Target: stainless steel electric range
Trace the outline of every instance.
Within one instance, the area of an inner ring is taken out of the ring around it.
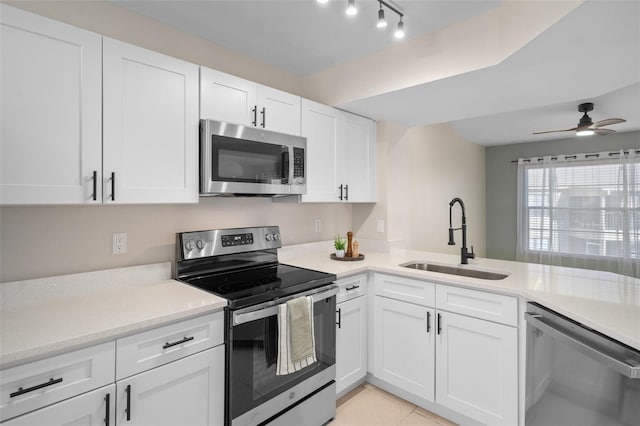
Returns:
[[[335,417],[335,313],[337,288],[333,283],[336,279],[336,275],[278,263],[277,248],[281,247],[279,227],[265,227],[239,228],[177,233],[176,238],[176,278],[184,282],[227,299],[228,305],[225,309],[225,332],[226,354],[225,384],[226,388],[225,421],[226,425],[323,425]],[[292,374],[276,375],[276,361],[278,354],[278,305],[301,296],[311,296],[313,308],[313,331],[317,361]]]

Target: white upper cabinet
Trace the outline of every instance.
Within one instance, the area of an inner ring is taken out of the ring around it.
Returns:
[[[307,138],[307,163],[306,178],[307,194],[302,196],[302,202],[338,202],[338,167],[337,163],[338,149],[340,110],[305,99],[302,99],[302,136]]]
[[[261,128],[267,130],[300,136],[300,97],[222,72],[202,67],[200,67],[200,118],[205,119],[210,119]]]
[[[0,17],[1,65],[0,204],[165,203],[198,202],[198,67],[180,60],[111,39],[2,4]]]
[[[8,6],[0,3],[0,93],[0,128],[0,204],[60,204],[101,202],[101,187],[99,183],[101,172],[101,38],[102,36]]]
[[[198,67],[190,63],[112,39],[104,38],[103,45],[103,99],[104,133],[103,137],[104,203],[159,203],[198,202]]]
[[[376,130],[374,121],[315,102],[302,99],[302,136],[307,138],[307,194],[301,197],[303,202],[375,202],[375,156]]]
[[[376,200],[375,187],[375,154],[376,132],[375,121],[345,112],[341,112],[342,117],[339,172],[341,184],[343,184],[343,197],[345,201],[354,202],[372,202]]]

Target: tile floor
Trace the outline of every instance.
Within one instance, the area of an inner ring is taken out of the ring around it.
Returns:
[[[435,414],[414,405],[374,386],[367,383],[353,390],[338,401],[336,418],[327,425],[331,426],[455,426],[455,424]]]

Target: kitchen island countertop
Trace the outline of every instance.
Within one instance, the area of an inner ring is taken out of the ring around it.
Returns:
[[[625,344],[640,350],[640,280],[608,272],[481,258],[469,260],[469,265],[460,265],[460,256],[456,255],[403,249],[390,249],[366,252],[366,244],[361,243],[361,250],[366,253],[364,261],[336,261],[330,259],[331,242],[284,246],[279,252],[280,262],[336,274],[340,278],[368,271],[385,273],[438,283],[447,284],[521,297],[526,300],[537,302]],[[510,274],[507,278],[500,280],[487,280],[406,268],[398,265],[412,261],[427,261],[433,263]]]

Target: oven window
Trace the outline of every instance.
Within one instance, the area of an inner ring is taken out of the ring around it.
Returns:
[[[285,184],[288,172],[288,150],[286,146],[243,140],[221,136],[212,135],[212,166],[213,180],[220,180],[234,182]]]
[[[277,352],[277,316],[275,315],[233,327],[230,333],[229,363],[230,417],[235,418],[267,401],[271,398],[325,369],[335,364],[335,297],[314,303],[314,332],[317,362],[295,373],[282,376],[276,376]]]

